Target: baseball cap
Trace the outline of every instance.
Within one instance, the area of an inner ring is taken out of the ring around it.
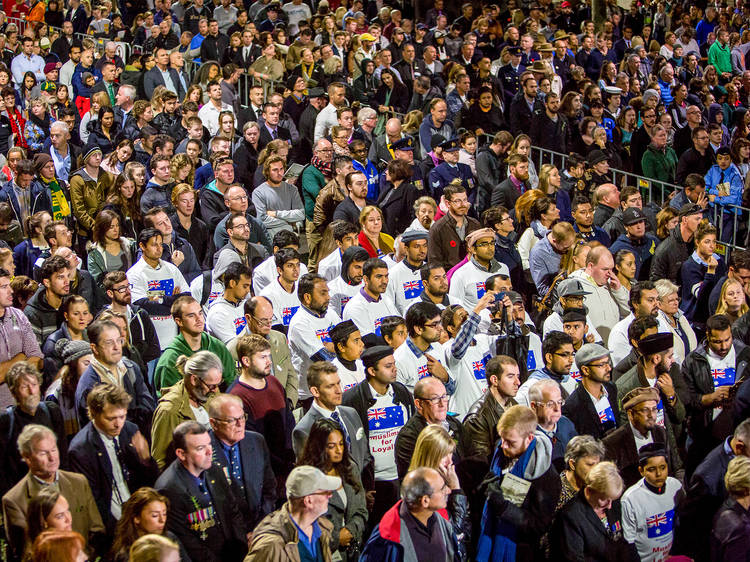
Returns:
[[[685,203],[680,209],[678,215],[680,218],[696,214],[703,214],[703,210],[698,204],[692,203]]]
[[[646,216],[640,208],[629,207],[623,211],[623,223],[627,226],[634,225],[647,220]]]
[[[583,285],[579,279],[569,278],[560,282],[558,290],[558,294],[560,297],[577,296],[584,296],[592,293],[585,289]]]
[[[328,476],[316,467],[304,465],[293,469],[286,480],[287,498],[301,498],[322,491],[331,492],[335,491],[341,487],[342,481],[340,477]]]

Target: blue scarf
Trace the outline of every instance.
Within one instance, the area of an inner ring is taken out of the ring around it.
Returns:
[[[492,513],[492,509],[486,501],[482,516],[481,529],[476,557],[478,562],[516,562],[516,528],[497,517]],[[525,471],[537,442],[535,437],[527,449],[512,468],[510,473],[520,478],[524,478]],[[493,457],[490,469],[495,475],[502,476],[501,462],[503,458],[502,448],[498,446]]]

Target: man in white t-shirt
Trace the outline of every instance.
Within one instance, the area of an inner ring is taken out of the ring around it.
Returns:
[[[344,320],[329,330],[329,336],[333,343],[336,356],[331,362],[337,369],[340,379],[342,390],[346,391],[365,379],[364,367],[360,359],[364,346],[359,330],[352,320]]]
[[[405,231],[400,238],[406,249],[406,254],[404,259],[389,270],[389,282],[386,295],[394,304],[400,315],[404,316],[410,305],[419,301],[423,288],[420,271],[426,259],[428,246],[427,241],[428,233],[424,231]]]
[[[369,258],[363,266],[363,277],[364,285],[358,293],[354,295],[344,308],[343,319],[351,319],[358,327],[364,338],[375,336],[380,337],[380,326],[383,318],[387,316],[399,315],[392,304],[385,296],[389,280],[389,272],[387,264],[383,260],[376,258]]]
[[[283,249],[274,254],[278,277],[261,291],[260,296],[266,297],[272,304],[274,311],[273,326],[279,328],[284,333],[301,304],[297,295],[297,284],[300,274],[300,256],[297,251],[290,249]]]
[[[495,243],[495,234],[489,227],[473,231],[466,236],[466,243],[469,254],[469,260],[455,271],[451,277],[449,294],[461,300],[463,306],[468,309],[472,309],[486,292],[485,281],[494,274],[499,274],[510,278],[508,266],[494,259]]]
[[[343,315],[343,311],[349,300],[357,294],[362,287],[363,273],[363,267],[365,262],[369,259],[369,255],[365,249],[358,246],[351,246],[344,251],[341,260],[341,270],[339,275],[334,279],[329,281],[328,284],[331,301],[331,306],[337,314]]]
[[[251,272],[250,268],[239,262],[230,263],[222,276],[222,281],[224,288],[223,295],[215,300],[210,306],[206,320],[206,328],[209,333],[226,344],[242,332],[246,325],[246,321],[243,304],[250,291],[251,281]]]

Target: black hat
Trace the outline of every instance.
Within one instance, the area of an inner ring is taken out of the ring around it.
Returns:
[[[408,230],[401,235],[401,242],[407,244],[412,241],[419,240],[428,240],[428,231],[412,229]]]
[[[506,295],[507,295],[512,304],[523,303],[523,298],[521,294],[515,291],[507,291]]]
[[[589,165],[592,166],[609,159],[607,157],[602,150],[597,149],[589,153],[587,160]]]
[[[647,336],[638,341],[638,350],[642,355],[647,356],[664,352],[673,347],[674,343],[673,336],[671,333],[659,333]]]
[[[570,308],[565,311],[562,317],[562,324],[572,322],[582,322],[586,325],[587,317],[585,309],[579,308]]]
[[[668,458],[667,452],[663,443],[653,442],[642,446],[638,449],[639,461],[639,465],[644,465],[649,458],[656,457],[660,457]]]
[[[646,216],[640,208],[634,207],[628,207],[623,213],[623,223],[627,226],[634,225],[647,220]]]
[[[414,144],[414,140],[410,137],[407,136],[400,139],[393,143],[392,143],[391,147],[395,152],[395,150],[408,151],[413,151],[415,148]]]
[[[452,152],[460,150],[460,144],[458,138],[453,138],[448,140],[447,140],[440,144],[440,148],[445,152]]]
[[[703,210],[700,205],[693,203],[685,203],[680,209],[678,215],[680,218],[696,214],[703,214]]]
[[[390,346],[384,345],[376,345],[368,348],[362,353],[361,358],[363,364],[365,368],[373,367],[383,358],[393,355],[394,351]]]
[[[508,49],[508,51],[509,55],[514,56],[521,56],[521,51],[522,51],[520,46],[513,46]]]
[[[440,146],[446,140],[444,136],[440,134],[433,134],[430,141],[430,146],[433,151],[435,148]]]
[[[345,342],[349,335],[358,330],[358,328],[352,320],[346,320],[337,324],[329,330],[329,336],[334,343],[341,342]]]

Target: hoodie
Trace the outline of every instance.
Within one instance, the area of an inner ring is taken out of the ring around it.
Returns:
[[[433,122],[431,114],[427,114],[419,128],[419,138],[421,146],[421,150],[423,154],[429,153],[431,149],[431,139],[433,135],[438,134],[442,135],[446,139],[452,139],[455,135],[455,127],[453,121],[446,119],[439,128]]]
[[[160,207],[166,209],[168,213],[172,211],[171,194],[176,182],[169,182],[163,185],[156,183],[152,177],[147,184],[140,201],[141,212],[145,215],[151,208]]]
[[[48,336],[57,330],[58,326],[57,321],[57,310],[48,304],[46,297],[46,289],[42,284],[35,294],[28,301],[24,311],[31,325],[40,347],[41,348]]]
[[[175,366],[177,359],[180,355],[192,356],[196,352],[189,346],[181,332],[172,341],[163,352],[155,368],[153,383],[157,394],[161,394],[161,389],[173,386],[183,378]],[[201,335],[201,343],[199,351],[205,350],[210,351],[217,355],[222,362],[224,382],[228,385],[234,381],[236,373],[235,363],[225,345],[218,339],[204,332]]]

